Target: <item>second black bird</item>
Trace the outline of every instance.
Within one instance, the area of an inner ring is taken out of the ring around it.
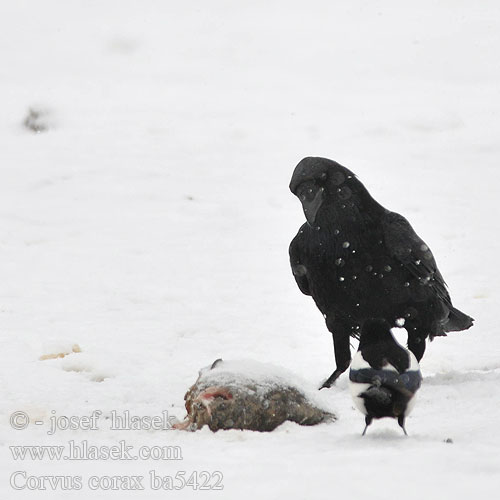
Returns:
[[[325,318],[327,327],[333,335],[336,368],[321,387],[329,387],[350,366],[350,336],[359,337],[359,330],[365,319],[374,317],[383,318],[392,326],[404,326],[408,332],[408,347],[420,361],[424,353],[427,338],[446,335],[446,332],[464,330],[472,326],[473,319],[453,307],[446,285],[429,248],[415,232],[405,218],[384,208],[374,200],[353,172],[333,161],[324,158],[306,157],[298,164],[293,174],[289,189],[300,199],[307,222],[300,229],[290,246],[290,261],[295,280],[303,293],[312,297]]]

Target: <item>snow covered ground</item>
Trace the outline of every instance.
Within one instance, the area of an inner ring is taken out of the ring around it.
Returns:
[[[494,1],[349,2],[221,1],[3,1],[0,18],[0,260],[0,406],[1,498],[161,498],[167,493],[153,490],[147,475],[221,471],[225,489],[203,492],[188,487],[169,494],[177,498],[271,499],[392,498],[492,498],[500,483],[500,353],[496,316],[500,295],[498,208],[500,140],[500,5]],[[318,395],[339,417],[337,422],[306,428],[288,422],[272,433],[109,430],[105,417],[113,410],[143,416],[184,416],[183,396],[201,368],[216,359],[248,358],[283,366],[316,386],[334,369],[331,339],[313,302],[298,291],[288,266],[288,244],[304,220],[300,204],[287,188],[295,163],[307,155],[329,156],[355,171],[379,203],[406,216],[434,253],[456,306],[477,319],[474,328],[430,343],[422,364],[424,379],[415,410],[407,422],[408,439],[393,421],[376,421],[362,439],[363,417],[353,409],[344,374],[333,388]],[[124,440],[128,446],[181,446],[183,460],[13,460],[9,445],[68,445],[70,440],[103,447]],[[15,490],[8,484],[16,470],[31,476],[82,476],[82,490]],[[48,436],[51,415],[90,416],[93,410],[103,411],[98,430],[62,430]],[[89,490],[88,477],[144,475],[144,491]],[[30,108],[40,111],[48,130],[37,134],[22,126]],[[14,431],[8,417],[17,410],[44,424]],[[40,362],[40,356],[77,344],[83,352]]]

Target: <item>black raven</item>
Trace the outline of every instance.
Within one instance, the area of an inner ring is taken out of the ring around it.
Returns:
[[[424,353],[426,337],[445,336],[446,332],[464,330],[472,326],[473,319],[453,307],[443,278],[429,248],[418,236],[404,217],[386,209],[373,199],[354,173],[332,160],[316,157],[306,157],[295,167],[289,188],[300,200],[307,220],[291,243],[289,248],[291,267],[296,281],[303,294],[311,295],[324,316],[328,330],[332,332],[335,353],[336,369],[321,387],[329,387],[348,368],[351,358],[349,336],[359,338],[359,330],[366,318],[385,318],[391,326],[404,324],[408,332],[408,347],[420,361]]]
[[[389,323],[383,319],[369,319],[364,322],[361,332],[359,348],[352,362],[349,377],[349,384],[354,403],[365,416],[365,426],[363,436],[374,418],[392,417],[396,419],[406,435],[405,418],[411,411],[415,402],[414,395],[421,385],[422,377],[417,359],[412,353],[401,346],[394,338],[391,332]]]

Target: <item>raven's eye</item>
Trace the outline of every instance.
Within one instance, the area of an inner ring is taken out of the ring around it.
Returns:
[[[351,189],[347,186],[343,186],[337,189],[338,195],[338,196],[341,200],[345,200],[349,199],[352,195],[352,193]]]
[[[298,191],[298,195],[299,199],[303,202],[307,201],[311,201],[314,199],[318,192],[324,190],[324,188],[320,187],[313,181],[309,181],[304,183],[299,187]]]

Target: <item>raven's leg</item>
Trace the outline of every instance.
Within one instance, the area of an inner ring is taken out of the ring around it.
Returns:
[[[369,416],[366,416],[365,419],[365,424],[366,424],[363,432],[362,435],[363,436],[365,435],[368,427],[371,424],[373,417]]]
[[[417,362],[421,360],[424,354],[426,346],[426,336],[422,334],[421,336],[417,328],[413,331],[409,331],[408,340],[408,349],[414,354],[417,359]]]
[[[398,422],[399,426],[403,429],[405,435],[408,436],[407,432],[405,428],[405,417],[404,415],[400,415],[398,418]]]
[[[335,381],[343,372],[347,370],[351,362],[350,341],[350,330],[344,323],[336,322],[332,325],[327,321],[328,328],[332,333],[334,347],[336,366],[335,370],[322,385],[320,389],[331,387]]]

